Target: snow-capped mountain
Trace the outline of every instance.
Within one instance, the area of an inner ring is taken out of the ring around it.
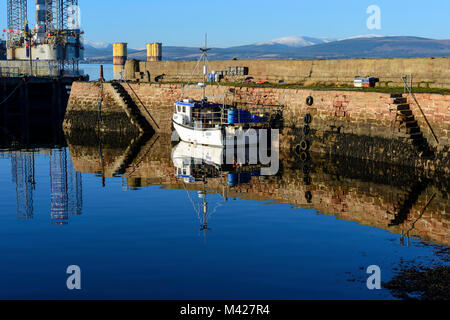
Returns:
[[[112,55],[113,45],[110,43],[98,41],[84,40],[83,43],[84,43],[85,51],[85,57],[87,58],[98,57],[104,57]],[[128,48],[128,53],[132,53],[140,50],[138,49]]]
[[[384,37],[383,35],[371,34],[366,35],[360,35],[351,37],[341,38],[319,38],[303,36],[289,36],[276,39],[264,42],[255,43],[255,45],[273,45],[277,44],[286,45],[292,47],[296,47],[298,48],[321,44],[337,41],[348,40],[352,39],[373,38]]]
[[[318,38],[302,36],[288,36],[268,41],[255,43],[255,45],[269,45],[280,44],[289,46],[294,47],[302,47],[314,45],[318,44],[327,43],[333,41],[335,41],[335,39],[325,38]]]
[[[369,58],[416,57],[450,57],[450,40],[437,40],[417,37],[403,36],[383,36],[370,34],[340,39],[304,37],[286,37],[266,42],[227,48],[213,48],[209,56],[211,60],[229,60],[234,58],[243,59],[336,59]],[[200,53],[197,47],[163,46],[163,60],[197,60]],[[110,44],[104,49],[98,49],[86,44],[85,56],[88,61],[112,63],[112,45]],[[146,50],[138,50],[128,49],[128,57],[140,60],[146,60]],[[102,46],[98,44],[93,45]]]
[[[111,45],[110,43],[98,41],[84,40],[83,42],[85,47],[89,46],[95,49],[106,49],[110,47]]]
[[[386,37],[383,35],[372,34],[368,34],[366,35],[361,35],[349,37],[343,38],[338,39],[338,41],[347,40],[357,39],[370,38],[379,38]]]
[[[258,42],[253,45],[259,46],[264,45],[273,45],[278,44],[298,48],[338,41],[354,39],[370,38],[374,38],[383,37],[382,35],[370,34],[366,35],[360,35],[351,37],[341,38],[320,38],[304,36],[288,36],[264,42]],[[90,49],[103,50],[112,48],[112,44],[110,43],[99,41],[84,40],[84,45]],[[136,48],[134,49],[128,48],[133,51],[138,51],[145,50],[145,48]]]

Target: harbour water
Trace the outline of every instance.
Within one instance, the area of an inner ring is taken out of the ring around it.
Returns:
[[[99,79],[100,75],[100,68],[101,64],[81,64],[79,69],[83,70],[84,74],[89,75],[89,77],[91,81],[95,81]],[[113,80],[114,75],[113,74],[113,65],[111,64],[102,64],[104,69],[104,80],[109,81]]]
[[[177,145],[164,136],[134,137],[81,132],[61,133],[30,132],[34,139],[13,136],[5,129],[1,137],[0,168],[0,299],[312,299],[397,299],[405,296],[384,284],[411,268],[449,267],[449,215],[448,182],[410,169],[346,159],[322,159],[313,155],[301,160],[293,154],[281,154],[279,172],[269,177],[260,176],[253,167],[245,168],[233,179],[209,162],[195,163],[196,169],[208,174],[193,182],[179,177],[174,156]],[[66,269],[73,265],[80,266],[82,290],[68,290]],[[370,291],[366,280],[371,276],[366,272],[371,265],[380,267],[383,287]],[[94,81],[98,76],[99,65],[82,66]],[[105,78],[112,77],[112,66],[105,66]]]
[[[386,188],[373,176],[371,181],[366,178],[354,179],[354,189],[338,201],[341,185],[348,189],[348,180],[339,171],[346,167],[351,171],[352,163],[311,162],[308,173],[304,166],[288,165],[293,159],[281,159],[284,169],[277,176],[266,178],[256,176],[233,187],[214,178],[192,185],[175,177],[176,170],[170,153],[176,146],[161,142],[157,136],[141,139],[138,155],[115,174],[109,174],[135,141],[101,139],[76,138],[76,133],[59,145],[37,144],[28,147],[4,146],[0,159],[0,200],[2,204],[0,219],[0,299],[44,299],[99,298],[128,299],[396,299],[389,289],[369,290],[366,283],[368,266],[380,266],[382,282],[387,282],[405,267],[414,266],[432,267],[448,265],[448,212],[436,212],[436,207],[447,201],[445,191],[430,181],[418,198],[437,202],[424,208],[422,219],[431,224],[442,225],[422,237],[407,236],[394,227],[377,227],[375,222],[362,217],[345,217],[356,203],[370,208],[369,203],[362,203],[363,195],[377,194],[379,188]],[[69,291],[66,286],[66,268],[71,265],[80,266],[82,273],[82,290]],[[209,214],[206,227],[199,211],[203,198],[207,197]],[[322,203],[328,201],[327,192],[335,192],[334,209],[324,213]],[[309,186],[313,199],[303,199],[302,185]],[[396,195],[395,186],[383,196]],[[298,195],[292,193],[291,185],[298,185]],[[408,220],[403,225],[407,229],[414,225]],[[291,200],[281,199],[283,194],[290,194]],[[299,205],[290,204],[289,201],[303,203]]]

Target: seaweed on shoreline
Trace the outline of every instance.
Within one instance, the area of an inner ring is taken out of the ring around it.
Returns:
[[[384,288],[390,290],[394,297],[406,300],[450,300],[450,266],[440,266],[435,268],[413,267],[409,267],[401,270],[400,273],[387,283],[383,283]]]

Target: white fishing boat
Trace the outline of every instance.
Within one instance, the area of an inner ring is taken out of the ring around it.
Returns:
[[[178,101],[175,102],[175,109],[172,120],[174,128],[182,141],[197,144],[223,147],[229,145],[247,145],[258,144],[259,137],[261,133],[260,129],[267,129],[277,114],[279,115],[281,106],[275,106],[247,105],[239,108],[236,103],[230,104],[224,102],[210,102],[206,95],[207,77],[208,70],[207,63],[207,53],[209,49],[205,47],[200,49],[202,53],[199,63],[203,62],[203,82],[198,84],[199,88],[203,89],[203,99],[197,100],[183,97]]]

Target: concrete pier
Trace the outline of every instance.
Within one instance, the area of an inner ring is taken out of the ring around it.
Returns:
[[[214,71],[220,74],[221,81],[228,83],[242,82],[249,77],[254,81],[267,81],[274,84],[282,83],[287,84],[295,84],[301,86],[338,86],[353,85],[354,77],[375,77],[380,79],[379,87],[403,87],[402,75],[413,75],[412,83],[414,87],[431,88],[450,88],[450,57],[442,57],[440,58],[408,58],[374,59],[306,60],[215,60],[208,62],[208,68],[210,72]],[[164,82],[179,82],[202,81],[202,74],[198,71],[193,75],[197,62],[193,61],[140,61],[138,73],[150,73],[152,83],[156,76],[164,75]],[[133,75],[132,79],[128,76],[127,80],[131,81],[139,79]],[[145,78],[138,80],[145,83]],[[237,72],[242,69],[245,72]]]

